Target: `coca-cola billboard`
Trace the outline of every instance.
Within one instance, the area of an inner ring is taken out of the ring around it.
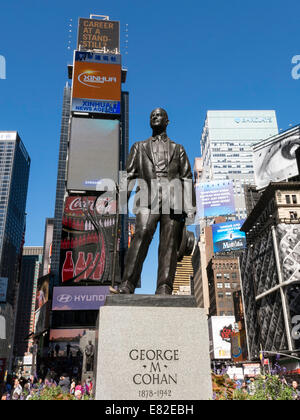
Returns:
[[[60,266],[60,279],[62,284],[111,284],[111,280],[114,246],[114,239],[116,218],[115,214],[116,206],[116,202],[109,197],[101,197],[97,200],[93,197],[85,197],[76,196],[72,197],[68,197],[65,202],[65,208],[62,223],[61,253]],[[119,261],[117,257],[117,283],[119,275]]]

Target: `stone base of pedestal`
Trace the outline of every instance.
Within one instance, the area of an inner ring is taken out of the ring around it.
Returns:
[[[116,295],[107,297],[106,305],[100,309],[97,351],[96,386],[95,400],[206,400],[212,398],[212,389],[209,350],[209,343],[207,317],[204,309],[197,308],[193,297],[185,296],[157,296],[135,295],[128,296]]]

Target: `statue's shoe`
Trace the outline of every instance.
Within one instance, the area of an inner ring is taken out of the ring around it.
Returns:
[[[155,293],[157,295],[172,295],[172,288],[171,290],[170,286],[166,285],[163,285],[159,287],[158,288]]]

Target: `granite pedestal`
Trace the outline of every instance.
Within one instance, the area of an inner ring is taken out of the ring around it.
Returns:
[[[112,295],[107,297],[105,306],[100,309],[99,320],[99,328],[97,336],[96,400],[206,400],[212,398],[212,389],[209,350],[209,343],[207,317],[204,309],[197,309],[195,299],[191,296],[159,296],[137,295]]]

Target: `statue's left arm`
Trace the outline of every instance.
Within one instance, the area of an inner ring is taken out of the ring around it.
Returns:
[[[187,155],[185,150],[183,146],[180,146],[180,178],[182,182],[183,187],[184,201],[184,210],[188,217],[189,218],[193,218],[196,213],[196,200],[194,184],[193,179],[193,175],[191,170],[191,166]]]

